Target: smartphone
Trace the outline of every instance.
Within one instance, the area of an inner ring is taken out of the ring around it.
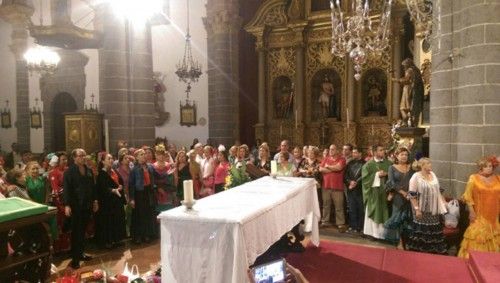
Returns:
[[[275,261],[274,261],[257,266],[253,268],[254,279],[256,283],[268,283],[285,282],[285,276],[286,264],[285,259],[280,259]]]

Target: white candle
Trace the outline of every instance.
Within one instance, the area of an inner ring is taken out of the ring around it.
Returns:
[[[347,122],[347,129],[349,130],[350,123],[349,125],[350,121],[349,110],[349,108],[346,108],[346,114],[347,118],[346,116]]]
[[[298,126],[298,112],[299,111],[295,110],[295,127],[297,130]]]
[[[193,195],[193,181],[191,180],[185,180],[184,182],[183,180],[183,185],[184,201],[188,203],[189,203],[193,202],[194,198]]]
[[[274,160],[272,160],[271,163],[271,175],[276,175],[277,171],[277,162]]]

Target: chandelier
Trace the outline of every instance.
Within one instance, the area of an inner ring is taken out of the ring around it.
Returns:
[[[332,47],[331,51],[335,56],[344,57],[347,53],[354,63],[355,79],[360,80],[362,66],[366,61],[369,55],[380,56],[384,50],[388,49],[390,45],[389,38],[390,33],[389,29],[390,25],[391,11],[392,0],[386,0],[383,5],[378,26],[376,30],[373,29],[370,15],[369,0],[352,0],[353,15],[345,20],[344,13],[341,8],[339,0],[330,0],[332,32]]]
[[[60,60],[59,55],[55,52],[45,47],[41,46],[36,46],[38,47],[31,48],[24,54],[24,58],[26,61],[28,69],[31,75],[35,72],[43,76],[46,75],[50,75],[54,73]]]
[[[414,22],[417,31],[423,31],[423,36],[427,39],[430,35],[432,31],[432,19],[433,5],[431,0],[406,0],[406,5],[412,21]]]
[[[192,56],[191,39],[189,25],[189,1],[187,1],[187,30],[185,38],[185,45],[183,59],[176,65],[176,69],[175,74],[179,77],[179,81],[190,84],[198,81],[199,78],[202,74],[202,72],[200,64],[194,60]]]

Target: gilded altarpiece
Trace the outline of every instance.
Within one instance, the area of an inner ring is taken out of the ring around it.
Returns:
[[[311,12],[311,1],[268,0],[263,3],[252,20],[245,26],[245,30],[256,36],[256,49],[259,55],[259,69],[265,73],[259,75],[259,99],[265,100],[265,106],[259,109],[259,124],[255,125],[256,137],[269,142],[272,147],[277,146],[282,139],[289,139],[297,143],[326,146],[330,143],[341,144],[349,142],[365,148],[374,143],[379,142],[386,144],[390,142],[390,132],[393,113],[393,100],[391,74],[393,50],[386,51],[381,58],[369,58],[363,67],[364,72],[373,69],[380,70],[377,78],[384,78],[381,89],[386,111],[376,116],[368,116],[362,111],[367,99],[363,97],[361,82],[357,82],[353,77],[352,66],[348,59],[333,56],[331,52],[331,27],[329,11]],[[328,102],[327,94],[321,98],[323,82],[334,96],[337,110],[321,115],[321,102]],[[291,13],[291,7],[303,4],[305,13]],[[292,82],[290,91],[284,82],[289,80]],[[281,108],[276,104],[280,101],[289,108]],[[285,99],[294,99],[287,104]]]
[[[295,64],[295,53],[293,47],[283,47],[270,49],[267,60],[268,64],[268,80],[267,97],[267,113],[271,113],[268,116],[268,122],[269,128],[273,130],[267,132],[268,141],[272,144],[279,144],[281,139],[292,139],[293,135],[293,125],[295,117],[294,105],[294,86],[296,65]],[[288,85],[287,81],[291,82]]]
[[[74,148],[83,148],[88,153],[90,153],[101,150],[103,147],[102,141],[103,129],[102,125],[103,121],[103,115],[99,113],[90,111],[84,111],[86,112],[64,113],[66,140],[66,148],[67,152],[71,152]]]

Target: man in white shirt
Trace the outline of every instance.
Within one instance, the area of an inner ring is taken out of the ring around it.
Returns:
[[[215,165],[215,161],[213,157],[213,148],[207,145],[203,149],[203,157],[200,164],[203,181],[202,184],[202,189],[200,192],[200,196],[204,197],[210,195],[214,193],[214,179]]]
[[[288,157],[289,156],[289,160],[287,160],[291,163],[293,162],[293,158],[294,158],[292,154],[289,153],[289,141],[288,140],[284,140],[280,143],[280,151],[274,155],[274,158],[273,158],[274,160],[277,161],[277,163],[279,163],[279,156],[280,156],[280,153],[285,152],[289,153]]]

